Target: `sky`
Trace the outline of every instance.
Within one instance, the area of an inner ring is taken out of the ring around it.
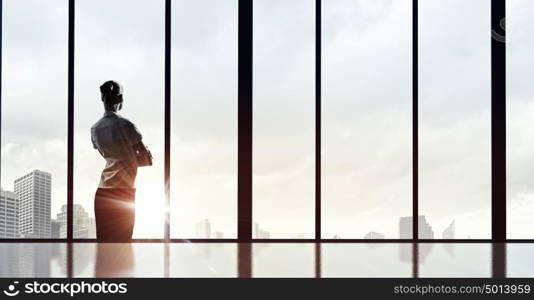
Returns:
[[[225,237],[237,237],[237,197],[237,1],[203,1],[174,1],[172,5],[172,55],[171,136],[171,211],[173,217],[171,234],[182,237],[195,236],[195,223],[203,219],[209,219],[213,231],[223,232]]]
[[[534,86],[529,82],[534,76],[533,68],[534,60],[532,53],[534,45],[534,23],[530,17],[534,11],[534,2],[523,0],[507,1],[507,88],[507,150],[508,156],[507,166],[508,220],[508,236],[515,238],[531,238],[534,234],[532,218],[534,214],[534,179],[533,175],[534,165],[534,129]]]
[[[259,224],[262,229],[271,232],[271,237],[294,238],[301,236],[310,238],[314,236],[315,167],[315,13],[315,1],[309,0],[286,1],[282,0],[270,1],[254,1],[253,14],[253,181],[253,220]]]
[[[412,153],[411,149],[412,137],[411,107],[412,65],[412,7],[410,1],[324,1],[323,9],[322,110],[322,174],[323,236],[330,238],[337,236],[343,238],[363,238],[370,231],[381,233],[388,237],[399,238],[399,218],[411,215],[412,205]]]
[[[491,121],[490,117],[491,97],[491,71],[490,66],[491,42],[489,34],[490,22],[490,0],[464,1],[452,1],[422,1],[420,5],[420,51],[419,62],[420,112],[419,116],[420,162],[419,176],[420,180],[420,213],[425,214],[439,237],[447,224],[455,220],[457,237],[468,238],[491,238],[491,151]]]
[[[402,0],[323,0],[322,63],[322,162],[323,237],[363,238],[370,231],[384,233],[386,238],[398,238],[399,217],[412,215],[412,1]],[[457,238],[490,238],[490,43],[489,36],[490,0],[420,1],[419,77],[420,208],[439,239],[444,229],[455,219]],[[237,0],[174,0],[172,5],[171,186],[171,227],[172,237],[194,237],[196,223],[209,218],[213,231],[221,231],[227,238],[236,237],[237,180]],[[253,191],[254,222],[277,238],[314,237],[315,107],[315,0],[254,0],[253,82],[254,90]],[[124,85],[124,108],[118,113],[136,123],[154,156],[154,166],[140,169],[137,181],[137,222],[134,237],[163,237],[164,0],[77,0],[76,5],[74,185],[74,199],[92,214],[94,194],[105,162],[91,146],[89,129],[103,114],[98,87],[103,81],[114,79]],[[2,71],[1,186],[12,191],[14,179],[36,168],[52,173],[52,216],[66,203],[67,66],[67,0],[4,0]],[[533,151],[531,122],[534,111],[532,86],[526,80],[532,71],[529,65],[533,39],[528,37],[534,26],[527,16],[534,6],[526,0],[508,1],[508,165],[509,237],[532,237],[531,217],[534,212],[534,183],[530,177]]]

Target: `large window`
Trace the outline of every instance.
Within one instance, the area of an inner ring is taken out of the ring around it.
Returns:
[[[533,1],[513,0],[507,2],[507,38],[506,42],[507,50],[507,157],[508,227],[508,238],[534,238],[534,179],[533,175],[534,165],[534,87],[531,83],[534,77],[534,58],[532,54],[534,47],[534,20],[530,17],[534,11],[534,5]]]
[[[425,225],[420,227],[419,238],[490,238],[491,228],[491,79],[490,18],[490,0],[478,0],[468,1],[454,0],[448,1],[431,0],[419,2],[419,151],[419,197],[420,215],[424,216]]]
[[[237,17],[238,1],[204,0],[200,1],[181,0],[172,2],[172,82],[171,117],[172,121],[171,186],[171,233],[174,238],[236,238],[237,198]]]
[[[449,239],[502,239],[506,223],[509,238],[533,238],[531,200],[533,193],[530,168],[532,155],[530,121],[532,89],[529,85],[533,28],[528,15],[534,8],[528,0],[508,0],[508,42],[490,29],[504,29],[504,10],[496,0],[353,1],[276,0],[48,0],[4,0],[2,17],[0,238],[66,238],[69,231],[74,239],[95,237],[93,200],[105,162],[90,142],[90,128],[104,114],[98,86],[110,78],[123,84],[125,102],[120,114],[136,123],[154,157],[154,166],[138,169],[135,238],[175,239],[210,238],[246,241],[269,238],[297,240],[310,238],[375,239],[445,238]],[[412,225],[418,223],[419,236],[414,237]],[[503,217],[507,202],[508,223]]]
[[[323,119],[322,143],[323,157],[322,174],[323,238],[355,238],[362,239],[389,238],[412,238],[411,228],[399,234],[400,218],[411,216],[412,207],[412,1],[358,1],[336,0],[325,1],[323,8],[323,77],[323,93],[322,97]]]
[[[1,183],[2,191],[0,205],[0,238],[58,238],[66,236],[55,229],[57,214],[61,212],[61,207],[67,203],[67,88],[67,55],[68,1],[64,0],[41,1],[37,0],[4,0],[3,4],[2,37],[1,128]]]
[[[254,238],[310,238],[314,236],[315,162],[315,98],[314,94],[315,48],[315,8],[313,0],[286,1],[282,0],[254,0],[253,25],[253,131],[253,202]]]

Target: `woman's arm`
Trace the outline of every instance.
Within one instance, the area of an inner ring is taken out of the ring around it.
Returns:
[[[141,140],[139,142],[135,144],[132,146],[136,154],[138,166],[151,166],[152,164],[152,158],[153,158],[151,153]]]

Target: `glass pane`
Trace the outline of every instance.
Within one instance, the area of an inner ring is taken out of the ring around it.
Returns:
[[[367,0],[361,1],[333,0],[323,2],[323,75],[322,79],[323,89],[322,106],[323,110],[322,157],[323,238],[399,238],[399,222],[401,217],[411,216],[412,208],[412,1],[385,1]],[[411,238],[411,233],[404,238]]]
[[[41,1],[37,0],[5,0],[3,4],[2,60],[1,137],[1,183],[2,191],[0,197],[0,238],[60,238],[60,233],[52,220],[60,210],[61,206],[66,204],[67,118],[67,59],[68,1],[64,0]]]
[[[516,239],[527,238],[534,239],[534,179],[532,171],[534,170],[534,86],[530,82],[534,76],[534,58],[532,54],[534,47],[534,21],[531,16],[534,11],[534,2],[522,0],[507,1],[506,35],[507,59],[507,140],[507,198],[508,202],[507,215],[507,237]]]
[[[172,2],[172,102],[171,211],[171,232],[173,237],[190,238],[235,238],[237,225],[237,91],[237,1],[202,0],[198,1],[181,0]]]
[[[253,10],[254,30],[253,51],[253,95],[254,99],[253,110],[253,200],[254,238],[312,238],[314,234],[315,172],[315,19],[315,1],[311,0],[286,1],[282,0],[255,0]]]
[[[396,277],[412,277],[413,263],[412,244],[322,244],[322,277],[353,277],[376,278],[385,277],[389,278]]]
[[[419,51],[419,87],[420,91],[419,106],[419,200],[420,212],[425,218],[431,229],[420,232],[420,238],[490,238],[491,226],[491,129],[491,89],[490,48],[491,40],[489,36],[490,16],[490,0],[475,0],[471,1],[453,0],[448,1],[431,0],[419,2],[419,26],[420,30]],[[450,226],[456,227],[453,231],[449,230]]]
[[[164,126],[164,85],[164,1],[122,0],[85,0],[76,2],[76,30],[75,119],[74,172],[75,232],[78,238],[95,238],[93,203],[96,189],[99,185],[101,173],[105,165],[105,161],[91,143],[90,128],[104,115],[104,109],[99,88],[105,81],[112,79],[118,81],[123,87],[124,104],[119,114],[133,122],[142,134],[144,143],[149,147],[153,156],[153,166],[138,169],[136,182],[137,186],[135,205],[136,215],[134,237],[155,238],[163,236],[164,180],[163,176]]]

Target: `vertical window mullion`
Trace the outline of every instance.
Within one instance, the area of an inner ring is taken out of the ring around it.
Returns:
[[[252,61],[253,33],[252,29],[253,19],[252,20],[253,7],[252,0],[239,0],[238,17],[238,239],[242,241],[252,239],[252,125]]]
[[[315,239],[320,241],[321,237],[321,159],[321,83],[321,36],[322,32],[321,28],[321,0],[316,0],[316,18],[315,55],[315,98],[316,102],[315,113],[315,140],[316,138],[315,145]]]
[[[67,150],[68,154],[67,159],[67,239],[70,243],[73,239],[73,160],[74,138],[74,60],[75,38],[75,0],[69,0],[68,23],[68,100],[68,125]]]
[[[171,132],[171,57],[171,0],[165,0],[165,67],[164,65],[165,73],[165,118],[164,122],[165,127],[164,140],[164,161],[165,207],[164,236],[166,241],[170,241],[170,164],[171,144],[170,140]]]
[[[412,7],[412,64],[413,62],[412,71],[412,92],[413,96],[412,111],[412,187],[412,194],[413,200],[412,207],[413,211],[412,216],[412,239],[417,240],[419,239],[418,227],[418,223],[419,185],[418,179],[419,171],[418,161],[419,153],[419,138],[418,93],[418,18],[418,0],[413,0]]]
[[[2,59],[3,61],[2,54],[2,43],[3,37],[2,39],[3,31],[3,26],[2,28],[3,20],[3,0],[0,0],[0,126],[1,128],[2,120],[2,70]],[[1,146],[2,136],[2,130],[0,130],[0,144]],[[1,177],[1,167],[0,169],[0,179]]]
[[[505,37],[505,27],[503,23],[506,15],[506,0],[491,0],[491,7],[491,84],[491,151],[492,189],[491,193],[492,197],[492,240],[497,243],[492,243],[492,277],[497,278],[506,278],[506,244],[501,242],[506,242],[506,203],[506,94],[506,42],[500,38]],[[492,34],[499,33],[499,39]]]
[[[66,278],[73,278],[73,259],[72,250],[73,232],[73,160],[74,138],[74,75],[75,23],[75,0],[69,0],[68,9],[68,91],[68,110],[67,108],[68,116],[67,149],[67,239],[69,243],[67,243],[66,248],[67,255],[66,256]]]
[[[491,46],[491,139],[492,186],[491,190],[492,200],[492,237],[493,241],[502,242],[506,240],[506,45],[504,41],[492,37]],[[505,17],[505,8],[506,4],[504,0],[491,0],[491,30],[505,36],[502,32],[506,29],[501,24]]]

